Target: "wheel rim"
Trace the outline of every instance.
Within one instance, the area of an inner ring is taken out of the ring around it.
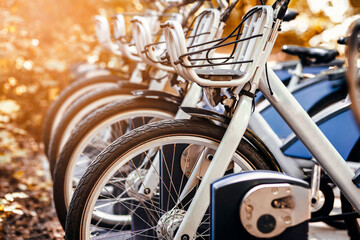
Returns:
[[[88,92],[92,90],[95,90],[100,88],[113,87],[117,85],[117,83],[101,83],[99,84],[95,84],[87,86],[78,91],[74,94],[73,94],[64,101],[58,111],[57,111],[52,124],[50,131],[50,136],[51,138],[54,133],[54,130],[58,125],[60,121],[66,110],[71,104],[73,102],[78,98]]]
[[[100,99],[88,105],[76,114],[72,119],[66,126],[64,132],[63,130],[63,135],[60,141],[59,146],[58,152],[60,153],[61,150],[64,146],[71,135],[72,132],[81,121],[83,119],[92,112],[100,107],[112,102],[121,100],[126,99],[130,99],[134,97],[135,96],[131,95],[122,94],[120,95],[111,96],[104,98]]]
[[[64,183],[64,196],[66,208],[68,208],[74,190],[79,180],[92,160],[94,160],[98,153],[99,153],[106,147],[111,144],[112,141],[121,136],[131,129],[136,126],[133,126],[129,129],[125,129],[121,134],[121,131],[117,134],[109,129],[109,125],[114,130],[114,126],[119,125],[119,122],[128,121],[128,119],[132,119],[140,117],[151,118],[151,122],[153,122],[166,119],[170,119],[174,117],[174,115],[167,112],[163,112],[146,109],[141,110],[134,110],[125,112],[114,116],[106,120],[99,124],[94,128],[89,131],[86,136],[82,139],[80,143],[75,149],[72,154],[65,174]],[[88,155],[84,152],[89,145],[93,144],[94,137],[96,140],[100,140],[99,144],[92,150],[96,150],[92,154]],[[109,137],[109,134],[111,134],[110,138],[105,139],[100,136],[108,135],[104,137]],[[84,160],[80,162],[80,164],[78,160],[82,158]],[[121,129],[121,123],[120,125],[120,131]]]
[[[170,156],[166,149],[174,149],[174,154],[179,147],[198,146],[204,147],[202,153],[207,149],[214,150],[218,147],[218,142],[207,138],[195,136],[183,136],[168,136],[150,141],[140,146],[135,147],[120,158],[116,159],[113,163],[98,180],[91,194],[95,198],[89,199],[83,212],[83,216],[81,226],[82,239],[88,239],[94,237],[97,239],[113,236],[126,238],[139,237],[159,237],[158,232],[159,227],[162,223],[160,218],[173,209],[177,209],[186,210],[191,201],[191,199],[178,202],[173,198],[179,197],[182,190],[182,184],[188,182],[183,172],[181,178],[177,180],[175,184],[171,176],[177,172],[185,171],[181,167],[174,170],[174,163],[171,168],[165,163],[169,163],[165,156]],[[114,184],[115,174],[123,174],[122,180],[127,181],[124,170],[127,166],[137,166],[133,159],[139,159],[139,156],[143,156],[146,161],[140,161],[139,166],[143,168],[135,167],[132,172],[148,168],[156,158],[161,158],[162,166],[157,173],[160,183],[153,198],[145,200],[144,195],[138,193],[136,189],[131,189],[133,192],[132,197],[134,198],[129,211],[133,218],[132,231],[124,231],[113,226],[113,228],[108,228],[105,234],[104,229],[98,228],[102,216],[104,219],[106,214],[111,214],[110,202],[121,203],[120,198],[113,195],[113,199],[107,198],[108,205],[105,205],[102,194],[104,187]],[[233,160],[236,164],[236,171],[251,170],[255,168],[247,162],[241,155],[235,153]],[[197,239],[206,239],[210,236],[209,227],[210,216],[206,214],[202,221],[203,229],[198,228]],[[147,227],[138,229],[136,221],[142,221]],[[165,175],[170,176],[171,181],[165,182]],[[144,208],[145,215],[139,214],[139,209]],[[173,163],[181,160],[174,158],[169,161]],[[168,229],[177,225],[173,221],[168,228]],[[197,158],[202,159],[205,154],[200,154]],[[96,213],[96,221],[94,221],[93,209]],[[193,189],[198,188],[198,182]],[[167,191],[167,198],[163,198]],[[156,149],[156,153],[150,149]],[[190,196],[191,192],[185,196]],[[101,210],[104,215],[100,215]],[[146,155],[152,153],[151,156]],[[99,205],[100,201],[103,205]],[[173,229],[173,233],[177,229]],[[172,207],[176,205],[176,208]]]

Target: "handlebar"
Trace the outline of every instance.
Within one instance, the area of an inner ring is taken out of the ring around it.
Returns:
[[[235,7],[239,1],[240,0],[234,0],[230,5],[229,4],[227,8],[224,12],[221,17],[221,21],[220,19],[221,22],[226,22],[228,19],[232,11]]]
[[[295,19],[299,14],[296,10],[292,9],[288,9],[286,12],[286,13],[283,19],[284,22],[288,22]]]
[[[338,44],[344,45],[348,45],[350,40],[350,36],[348,37],[340,37],[337,41]],[[359,40],[358,48],[360,49],[360,42]]]
[[[276,19],[281,20],[283,20],[287,11],[290,0],[275,0],[277,1],[273,4],[273,8],[276,14]]]
[[[340,37],[337,41],[337,43],[343,45],[347,45],[348,43],[348,41],[349,37]]]

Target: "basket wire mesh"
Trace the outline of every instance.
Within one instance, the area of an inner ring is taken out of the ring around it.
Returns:
[[[166,40],[169,49],[179,49],[179,51],[172,51],[172,63],[175,69],[187,80],[194,81],[203,86],[223,87],[234,86],[238,86],[250,80],[252,76],[260,64],[265,64],[266,60],[266,53],[270,51],[266,46],[272,29],[273,17],[273,9],[269,6],[256,6],[249,11],[235,29],[226,37],[208,41],[200,42],[187,48],[183,47],[186,41],[184,36],[181,32],[181,26],[177,23],[172,21],[168,21],[168,27],[166,28],[167,36]],[[231,53],[219,55],[215,54],[225,50]],[[200,45],[203,48],[199,49]]]

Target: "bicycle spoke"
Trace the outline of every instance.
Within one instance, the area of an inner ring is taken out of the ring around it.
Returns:
[[[107,179],[93,209],[92,221],[93,233],[98,230],[99,232],[97,237],[120,236],[124,239],[138,236],[149,237],[149,239],[166,237],[175,232],[166,232],[173,223],[171,222],[172,214],[174,214],[178,217],[185,213],[192,200],[201,181],[201,176],[206,172],[207,164],[207,155],[212,153],[214,150],[205,145],[200,145],[195,142],[179,142],[162,143],[154,146],[150,145],[145,149],[141,149],[133,154],[113,170],[112,176]],[[196,235],[196,239],[208,239],[210,231],[210,216],[208,213],[203,216]],[[118,222],[114,221],[112,225],[103,227],[103,225],[113,219],[127,216],[131,217],[131,231],[126,231],[126,228]],[[157,187],[150,190],[154,192],[149,196],[141,192],[147,188],[145,180],[150,181],[156,181]],[[150,171],[155,175],[148,179],[147,175]],[[188,181],[191,176],[193,177],[192,183]],[[191,175],[185,175],[186,171]],[[156,234],[165,234],[159,236]]]

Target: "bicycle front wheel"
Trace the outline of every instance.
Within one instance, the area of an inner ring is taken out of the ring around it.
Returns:
[[[54,134],[51,138],[48,149],[48,159],[50,166],[50,170],[51,176],[53,176],[56,163],[58,157],[60,152],[67,140],[71,135],[76,126],[87,116],[96,110],[112,102],[120,100],[129,99],[134,97],[131,93],[131,89],[124,89],[119,86],[116,87],[104,88],[88,93],[77,100],[67,109],[62,117],[61,121],[54,130]]]
[[[61,120],[62,117],[67,108],[77,99],[86,93],[100,88],[113,87],[118,86],[118,82],[122,80],[119,77],[110,75],[111,76],[101,76],[88,79],[81,80],[74,82],[68,86],[63,90],[61,92],[54,102],[53,101],[48,111],[44,120],[43,130],[42,131],[45,150],[45,154],[48,155],[49,146],[50,140],[53,135],[54,131]]]
[[[160,99],[138,98],[135,98],[112,103],[100,108],[88,116],[82,121],[78,125],[62,150],[56,163],[54,174],[54,201],[58,217],[61,223],[65,228],[66,215],[69,204],[74,190],[85,170],[99,153],[119,137],[133,129],[141,126],[145,124],[167,119],[172,119],[175,115],[178,109],[178,104]]]
[[[89,167],[77,186],[70,204],[66,225],[66,239],[99,239],[104,238],[115,239],[146,239],[150,238],[169,239],[173,238],[200,183],[224,134],[225,129],[207,121],[193,120],[167,120],[144,126],[134,130],[118,139],[105,149]],[[238,147],[226,172],[230,173],[260,169],[279,170],[273,159],[268,155],[264,154],[252,133],[247,131]],[[210,217],[207,212],[196,234],[198,239],[209,239],[210,234],[209,229]],[[127,219],[123,219],[124,215],[118,213],[118,209],[126,209]],[[123,224],[126,220],[132,226],[125,228]]]

